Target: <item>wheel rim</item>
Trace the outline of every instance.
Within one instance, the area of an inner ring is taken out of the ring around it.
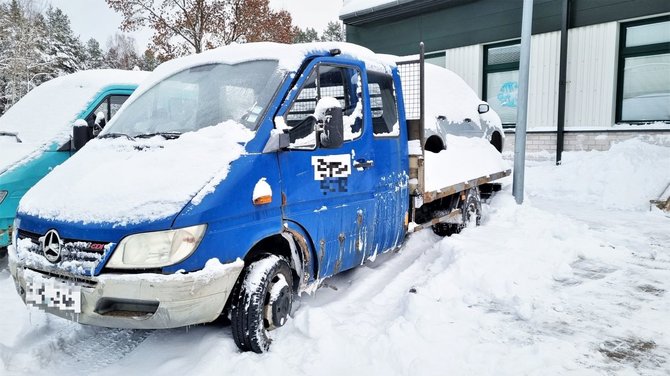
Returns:
[[[289,284],[283,274],[277,274],[271,281],[266,291],[264,310],[264,325],[266,330],[270,331],[275,329],[284,325],[287,320],[291,307],[291,301],[292,297]]]

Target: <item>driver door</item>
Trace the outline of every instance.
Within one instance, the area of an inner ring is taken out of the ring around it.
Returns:
[[[279,158],[282,180],[282,191],[284,198],[283,213],[285,220],[296,222],[308,232],[316,248],[319,268],[318,278],[326,277],[361,264],[374,242],[375,205],[374,194],[376,179],[374,169],[374,150],[372,146],[372,131],[364,110],[367,86],[363,66],[332,64],[323,62],[311,64],[297,84],[293,94],[282,107],[278,121],[290,129],[291,147],[279,153]],[[330,149],[322,147],[318,141],[319,133],[314,131],[315,120],[313,116],[319,100],[327,97],[336,98],[343,110],[344,120],[344,143],[340,148]]]

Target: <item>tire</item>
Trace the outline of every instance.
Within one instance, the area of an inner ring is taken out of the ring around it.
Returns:
[[[482,210],[481,205],[481,199],[479,189],[476,187],[472,188],[467,192],[465,202],[464,200],[461,207],[462,215],[462,223],[458,225],[458,232],[472,224],[479,226],[481,223],[481,214]]]
[[[252,263],[245,268],[243,276],[239,279],[233,292],[231,308],[231,325],[234,341],[240,350],[261,353],[268,351],[272,340],[269,334],[273,330],[284,325],[290,315],[293,298],[293,284],[291,270],[286,260],[274,255],[270,255]]]
[[[439,223],[432,226],[432,229],[434,233],[440,236],[450,236],[461,232],[465,228],[473,224],[477,226],[481,225],[481,199],[478,187],[476,187],[467,191],[465,200],[460,203],[459,207],[461,211],[462,215],[460,224],[443,223]]]

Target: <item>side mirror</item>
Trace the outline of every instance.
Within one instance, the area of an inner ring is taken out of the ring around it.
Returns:
[[[478,113],[481,114],[487,113],[490,109],[489,105],[485,103],[481,103],[483,104],[479,104],[478,109]]]
[[[333,149],[339,148],[343,145],[344,129],[342,108],[338,107],[331,107],[326,110],[323,128],[319,136],[320,144],[322,148]]]
[[[281,131],[273,131],[270,136],[270,137],[263,150],[263,153],[272,153],[289,147],[290,143],[290,135]]]
[[[86,121],[82,119],[77,119],[73,125],[71,144],[71,150],[76,151],[81,149],[91,138],[90,129]]]

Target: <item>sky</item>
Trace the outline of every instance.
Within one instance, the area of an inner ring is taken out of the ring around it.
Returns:
[[[83,43],[92,37],[98,40],[104,48],[109,37],[116,33],[122,20],[121,16],[109,8],[104,0],[45,0],[54,6],[63,10],[70,18],[72,28],[75,33],[79,35]],[[314,28],[319,32],[325,28],[328,22],[338,20],[339,12],[342,7],[342,0],[270,0],[271,7],[275,9],[283,9],[288,11],[292,14],[294,24],[303,28],[310,27]],[[149,29],[144,29],[128,34],[135,38],[139,50],[143,51],[153,33]]]

